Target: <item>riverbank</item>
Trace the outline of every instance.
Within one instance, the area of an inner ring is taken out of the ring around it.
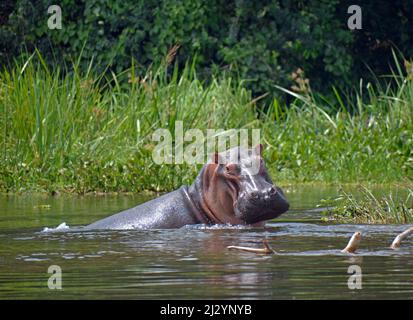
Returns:
[[[296,184],[280,184],[290,204],[290,210],[273,221],[277,223],[288,223],[295,222],[325,224],[398,224],[413,223],[413,185],[397,184],[382,184],[358,185],[352,184],[328,185],[320,183],[300,183]],[[3,217],[13,217],[17,209],[29,217],[35,223],[39,223],[38,219],[50,216],[56,226],[64,221],[71,223],[71,221],[62,220],[66,214],[70,214],[79,203],[88,205],[82,209],[82,222],[86,224],[125,209],[150,200],[161,195],[161,193],[147,191],[138,193],[126,192],[110,192],[106,193],[94,192],[83,194],[57,192],[52,195],[48,193],[26,192],[18,193],[0,194],[0,206],[3,210]],[[103,209],[99,216],[91,217],[92,213],[97,208]],[[29,221],[23,219],[21,223],[23,228]],[[117,203],[121,207],[112,207]],[[16,220],[12,219],[12,226]]]
[[[59,69],[49,70],[42,62],[40,55],[34,55],[28,61],[0,74],[0,192],[40,192],[99,193],[114,192],[167,191],[191,182],[202,165],[156,165],[151,157],[156,143],[151,140],[155,129],[164,128],[174,132],[175,121],[183,121],[183,131],[196,127],[204,132],[208,129],[261,129],[261,140],[265,148],[264,157],[271,175],[279,183],[389,183],[407,181],[413,177],[413,82],[402,74],[393,77],[393,87],[360,83],[360,95],[354,104],[344,101],[337,92],[336,101],[324,101],[312,93],[310,87],[303,87],[300,93],[288,92],[296,98],[287,109],[276,100],[262,109],[243,86],[243,82],[223,76],[206,83],[198,80],[194,66],[190,65],[181,73],[169,70],[170,76],[166,76],[166,65],[148,71],[145,78],[135,77],[134,67],[119,74],[93,74],[92,68],[84,74],[75,67],[73,72],[66,73]]]
[[[323,221],[336,221],[341,223],[388,224],[409,224],[413,223],[413,185],[411,185],[404,190],[407,190],[406,195],[401,197],[397,194],[390,192],[384,195],[379,195],[370,188],[363,186],[359,186],[356,191],[349,192],[342,189],[339,191],[338,196],[328,199],[324,199],[320,202],[320,206],[329,208],[323,211],[324,216]]]

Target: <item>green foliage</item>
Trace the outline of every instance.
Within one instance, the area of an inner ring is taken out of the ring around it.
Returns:
[[[264,117],[263,128],[266,141],[273,148],[273,157],[280,165],[278,169],[285,172],[287,176],[294,176],[298,179],[307,180],[309,176],[305,173],[311,171],[315,180],[342,181],[350,182],[362,179],[384,183],[390,176],[400,180],[413,179],[413,81],[411,75],[405,76],[401,66],[395,61],[398,72],[389,77],[387,85],[383,87],[379,83],[360,83],[360,90],[353,105],[352,99],[348,99],[344,102],[337,92],[335,100],[330,100],[311,93],[299,94],[280,88],[295,98],[288,110],[283,110],[276,102]],[[368,101],[363,102],[362,96],[368,96]],[[276,123],[275,135],[271,127]]]
[[[166,128],[174,132],[175,121],[183,120],[185,130],[192,128],[237,128],[257,122],[254,110],[250,105],[251,97],[249,92],[233,83],[231,79],[213,80],[206,88],[196,77],[193,67],[188,65],[180,77],[176,70],[171,78],[165,78],[165,67],[148,71],[144,79],[136,77],[134,66],[126,72],[104,78],[105,74],[81,73],[75,66],[73,74],[63,74],[59,68],[49,70],[40,55],[32,55],[28,61],[0,74],[0,191],[34,189],[51,191],[62,190],[85,192],[94,190],[113,191],[168,190],[190,182],[199,169],[193,166],[155,165],[152,159],[153,142],[152,135],[156,128]]]
[[[413,5],[406,1],[363,1],[363,30],[350,31],[347,27],[348,7],[353,2],[336,0],[324,1],[284,1],[201,0],[197,1],[183,0],[94,0],[86,1],[60,0],[63,18],[61,31],[47,29],[47,7],[55,3],[50,0],[31,1],[27,0],[3,0],[5,4],[0,14],[0,63],[6,63],[16,57],[21,50],[31,53],[36,46],[43,55],[47,63],[54,64],[70,63],[82,53],[80,66],[86,70],[92,57],[99,72],[108,67],[117,73],[129,68],[132,56],[139,64],[138,73],[143,75],[151,63],[157,65],[171,47],[177,44],[181,45],[178,56],[181,68],[188,59],[197,56],[198,76],[207,79],[207,75],[225,72],[246,80],[245,84],[256,96],[269,92],[270,97],[280,93],[274,89],[274,84],[289,87],[292,83],[291,74],[299,68],[303,69],[315,90],[330,93],[331,84],[342,87],[368,75],[367,65],[373,67],[376,74],[388,73],[392,45],[396,46],[409,57],[413,54],[413,35],[410,31],[413,19]]]
[[[360,92],[354,106],[339,96],[333,101],[316,97],[309,91],[299,95],[284,89],[295,98],[288,110],[275,100],[265,112],[256,107],[251,92],[228,76],[213,77],[207,84],[199,80],[193,64],[187,64],[182,73],[162,62],[161,67],[146,70],[144,77],[137,77],[135,65],[121,73],[95,73],[92,64],[86,73],[74,65],[72,73],[65,73],[59,68],[49,69],[39,53],[10,69],[0,72],[0,191],[40,190],[52,192],[58,190],[78,192],[111,191],[171,190],[191,182],[201,167],[189,165],[156,165],[151,155],[155,145],[151,138],[155,129],[166,128],[174,132],[175,121],[183,120],[184,129],[197,128],[204,132],[208,129],[260,128],[262,141],[265,147],[264,157],[270,172],[276,182],[338,182],[392,182],[413,179],[413,81],[411,76],[403,77],[403,72],[393,75],[394,86],[360,85],[362,91],[367,89],[369,97],[368,102],[362,102]]]
[[[378,197],[368,188],[364,186],[360,188],[360,195],[357,199],[354,195],[341,190],[340,195],[333,199],[322,200],[320,205],[325,206],[334,206],[323,213],[328,220],[334,220],[342,222],[361,223],[383,223],[404,224],[413,222],[413,210],[412,206],[413,196],[413,189],[409,188],[407,197],[404,200],[396,199],[391,195]]]

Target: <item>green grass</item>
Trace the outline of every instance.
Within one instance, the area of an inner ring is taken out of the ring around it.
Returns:
[[[402,200],[396,198],[391,194],[377,197],[368,187],[362,186],[356,196],[341,189],[340,194],[336,199],[324,200],[321,203],[322,206],[332,206],[330,210],[325,211],[326,220],[335,220],[340,222],[363,223],[391,223],[396,224],[413,223],[413,188],[409,187],[407,198]]]
[[[34,54],[30,59],[0,73],[0,191],[7,192],[42,191],[50,192],[59,191],[82,193],[93,191],[116,192],[151,190],[170,190],[193,180],[200,166],[184,165],[157,165],[152,160],[152,151],[155,145],[150,138],[156,128],[169,128],[173,133],[175,120],[183,120],[185,130],[192,128],[206,129],[261,128],[261,140],[265,147],[265,158],[271,174],[277,182],[301,182],[344,183],[361,182],[390,183],[412,179],[413,163],[413,81],[399,70],[392,76],[393,86],[384,86],[360,83],[359,97],[353,105],[336,92],[336,99],[330,100],[314,95],[309,91],[299,94],[287,92],[295,96],[295,101],[287,108],[275,101],[259,113],[250,92],[244,88],[244,83],[225,76],[210,79],[206,84],[197,78],[194,65],[189,64],[181,72],[166,63],[156,69],[147,70],[146,77],[137,79],[135,67],[118,74],[94,74],[92,64],[86,72],[79,71],[75,64],[72,72],[65,72],[57,67],[49,70],[39,54]]]
[[[410,76],[405,77],[400,69],[387,79],[385,88],[378,82],[374,85],[370,83],[365,84],[360,80],[360,87],[354,103],[349,98],[344,101],[334,88],[335,98],[328,100],[313,94],[308,90],[306,94],[299,94],[280,88],[297,99],[285,112],[275,103],[271,113],[263,125],[267,141],[272,147],[271,161],[275,163],[283,179],[305,181],[369,182],[382,183],[413,179],[413,82]]]

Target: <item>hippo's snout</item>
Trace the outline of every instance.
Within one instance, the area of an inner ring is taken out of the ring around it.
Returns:
[[[272,199],[274,203],[275,206],[274,207],[279,212],[278,216],[279,215],[288,211],[290,206],[281,189],[279,188],[278,187],[274,197]]]
[[[240,217],[249,224],[255,223],[260,221],[269,220],[275,218],[289,210],[289,204],[284,195],[281,189],[273,185],[272,185],[262,190],[257,190],[241,193],[239,196],[235,210],[238,216]]]
[[[277,189],[273,186],[270,187],[261,191],[253,191],[250,193],[250,197],[257,200],[262,201],[273,201],[276,199],[277,195]]]

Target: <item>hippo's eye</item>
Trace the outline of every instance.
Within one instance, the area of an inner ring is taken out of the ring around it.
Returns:
[[[225,167],[225,173],[233,175],[235,175],[239,174],[239,168],[237,164],[227,164]]]

